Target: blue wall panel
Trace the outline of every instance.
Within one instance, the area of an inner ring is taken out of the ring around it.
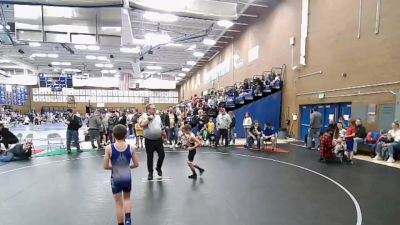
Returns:
[[[281,106],[282,102],[282,92],[280,91],[274,94],[273,94],[251,103],[240,108],[235,110],[234,111],[236,118],[236,129],[237,137],[244,138],[243,120],[246,112],[250,112],[252,117],[253,121],[258,120],[262,128],[265,122],[269,122],[275,127],[276,132],[280,127]]]

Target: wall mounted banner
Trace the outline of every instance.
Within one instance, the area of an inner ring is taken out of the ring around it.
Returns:
[[[226,60],[220,64],[219,63],[216,67],[205,73],[204,79],[204,83],[210,83],[217,79],[217,78],[226,74],[230,72],[230,60]]]

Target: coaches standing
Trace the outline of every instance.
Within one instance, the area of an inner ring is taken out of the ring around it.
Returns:
[[[95,138],[97,142],[97,149],[100,150],[101,150],[100,134],[100,130],[102,125],[101,116],[100,118],[100,113],[97,109],[89,118],[88,127],[89,127],[88,132],[90,136],[91,144],[93,149],[95,149],[96,147],[94,144],[94,140]]]
[[[153,163],[154,151],[158,152],[158,158],[156,170],[157,170],[158,176],[162,176],[162,165],[164,160],[165,154],[163,146],[162,131],[162,121],[160,116],[156,114],[156,108],[154,104],[147,104],[146,107],[146,111],[139,119],[139,123],[144,131],[145,145],[147,156],[148,176],[148,180],[153,180]]]

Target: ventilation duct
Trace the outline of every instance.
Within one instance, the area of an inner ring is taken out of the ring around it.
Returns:
[[[11,4],[32,5],[39,5],[56,6],[60,6],[79,7],[112,7],[110,6],[117,7],[122,6],[123,3],[122,0],[33,0],[35,1],[27,0],[5,0],[7,1],[2,1],[3,4],[7,4],[7,3]]]
[[[234,20],[238,19],[237,8],[237,3],[224,2],[211,0],[148,0],[130,0],[130,8],[137,8],[145,10],[164,11],[173,13],[178,15],[190,17],[218,20],[219,19]]]
[[[108,8],[90,8],[68,7],[29,5],[15,5],[14,9],[16,36],[18,40],[27,41],[49,42],[58,43],[91,44],[114,45],[120,45],[121,35],[121,8],[112,7]]]

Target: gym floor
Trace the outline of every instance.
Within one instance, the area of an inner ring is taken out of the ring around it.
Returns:
[[[168,151],[163,168],[164,178],[146,181],[146,154],[142,151],[138,153],[141,164],[139,168],[133,171],[133,224],[150,225],[202,225],[206,224],[233,225],[301,225],[344,225],[376,225],[395,224],[397,214],[400,210],[400,170],[363,161],[356,160],[354,165],[318,163],[318,152],[286,144],[278,146],[289,153],[278,153],[251,151],[236,148],[200,149],[195,159],[206,171],[200,179],[190,180],[186,177],[191,173],[186,165],[187,151]],[[53,224],[64,225],[96,224],[112,225],[116,224],[114,205],[110,185],[110,172],[102,169],[102,152],[91,152],[78,155],[66,155],[38,158],[29,161],[8,163],[0,167],[0,216],[2,225],[36,224],[47,225]]]

